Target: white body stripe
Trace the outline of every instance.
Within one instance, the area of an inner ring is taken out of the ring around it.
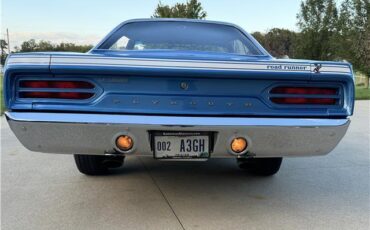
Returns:
[[[276,66],[276,64],[261,63],[251,62],[235,62],[207,61],[185,60],[156,59],[145,59],[113,58],[79,58],[57,57],[52,57],[51,65],[70,65],[93,66],[107,66],[112,67],[116,66],[119,67],[126,66],[131,67],[154,68],[168,68],[191,69],[199,69],[220,70],[243,71],[269,71],[278,72],[276,71],[284,72],[288,71],[292,72],[310,72],[310,65],[306,64],[289,64],[289,66],[294,68],[289,70],[285,69],[269,69],[268,66]],[[284,66],[285,64],[281,64]]]
[[[90,66],[113,67],[128,67],[151,68],[176,69],[193,69],[237,71],[251,71],[274,72],[279,72],[314,73],[315,65],[306,63],[288,62],[275,61],[271,62],[252,62],[230,61],[219,61],[197,60],[184,60],[162,59],[132,58],[110,57],[76,56],[62,56],[40,55],[31,56],[27,55],[23,56],[14,56],[10,58],[7,64],[10,65],[34,65],[69,66]],[[320,73],[334,73],[351,74],[351,70],[347,65],[321,64]]]
[[[347,73],[350,74],[351,72],[350,68],[347,66],[339,66],[341,65],[334,66],[330,66],[323,64],[320,70],[320,72],[324,73],[329,72]]]
[[[8,61],[7,64],[8,65],[27,65],[25,64],[34,65],[49,65],[50,63],[50,55],[40,55],[32,56],[26,55],[24,56],[11,56]]]

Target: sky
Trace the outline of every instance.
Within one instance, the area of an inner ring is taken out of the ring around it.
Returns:
[[[1,0],[1,38],[5,37],[6,29],[9,29],[11,49],[15,46],[19,46],[21,42],[33,38],[37,40],[47,40],[54,43],[67,42],[71,42],[79,44],[95,44],[99,41],[110,31],[120,23],[126,20],[136,18],[148,18],[152,15],[159,1],[159,0],[41,0]],[[299,10],[301,0],[200,0],[208,15],[207,20],[224,21],[234,23],[240,26],[249,32],[259,31],[264,32],[276,27],[297,30],[296,21],[296,16]],[[186,0],[161,0],[162,4],[168,4],[172,5],[178,2],[186,2]]]

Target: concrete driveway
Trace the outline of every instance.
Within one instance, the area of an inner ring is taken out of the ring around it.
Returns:
[[[131,157],[126,160],[124,168],[116,170],[112,176],[90,177],[80,174],[74,166],[73,156],[35,153],[28,151],[22,147],[2,117],[1,140],[2,145],[1,162],[2,186],[1,191],[2,205],[2,229],[16,230],[37,229],[165,229],[345,229],[370,229],[370,183],[369,122],[370,118],[369,101],[361,101],[356,103],[356,110],[350,129],[341,144],[329,155],[322,157],[285,159],[279,173],[273,177],[265,178],[251,176],[239,170],[233,160],[216,159],[205,162],[161,162],[148,158]]]

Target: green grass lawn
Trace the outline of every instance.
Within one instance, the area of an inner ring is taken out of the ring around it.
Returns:
[[[356,71],[355,72],[355,81],[356,85],[355,96],[356,100],[370,100],[370,89],[366,89],[364,86],[364,84],[363,80],[361,81],[360,79],[364,79],[365,77],[365,76],[362,72]]]
[[[367,89],[362,86],[356,86],[355,96],[356,100],[370,100],[370,89]]]

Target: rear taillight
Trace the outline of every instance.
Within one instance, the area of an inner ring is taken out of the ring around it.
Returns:
[[[310,104],[317,105],[321,104],[328,105],[332,105],[336,104],[336,99],[324,98],[271,98],[271,101],[278,104]]]
[[[309,87],[275,87],[277,88],[273,88],[270,93],[273,94],[298,94],[317,95],[336,95],[337,93],[337,89],[335,88],[327,88]]]
[[[20,98],[42,98],[61,99],[86,99],[90,98],[95,94],[91,93],[86,93],[68,92],[21,92],[19,95]]]
[[[270,90],[270,100],[274,103],[278,104],[313,105],[334,105],[338,104],[339,100],[338,92],[339,90],[338,88],[316,87],[276,87]]]
[[[19,91],[19,98],[37,98],[48,99],[46,98],[55,99],[86,99],[90,98],[94,96],[94,92],[85,92],[90,91],[96,87],[92,83],[83,81],[51,81],[23,80],[19,82],[20,93]]]
[[[93,89],[94,85],[89,82],[79,81],[36,81],[26,80],[24,81],[20,81],[20,87],[25,88],[57,88],[76,89]]]

